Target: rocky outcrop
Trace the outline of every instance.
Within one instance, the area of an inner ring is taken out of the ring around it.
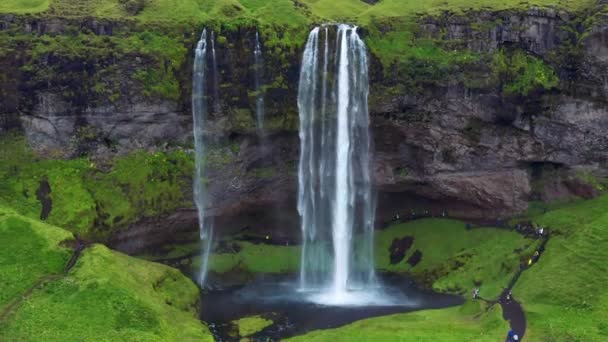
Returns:
[[[97,155],[110,153],[123,145],[123,149],[140,149],[152,146],[160,146],[167,142],[185,142],[191,131],[191,120],[178,109],[176,103],[167,101],[142,100],[131,103],[93,107],[75,107],[65,101],[55,93],[46,92],[38,94],[38,101],[32,112],[21,116],[21,124],[29,140],[39,151],[60,150],[67,154],[74,155],[79,151],[92,153]]]

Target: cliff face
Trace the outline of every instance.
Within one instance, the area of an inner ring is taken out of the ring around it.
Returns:
[[[574,196],[592,197],[597,192],[593,178],[607,176],[608,164],[608,81],[608,18],[602,14],[603,4],[594,11],[577,15],[551,10],[484,12],[418,18],[412,50],[432,52],[425,57],[387,58],[375,42],[399,31],[398,25],[386,22],[362,30],[370,47],[370,104],[375,150],[374,173],[378,191],[378,221],[386,221],[395,212],[428,211],[466,218],[501,218],[525,211],[530,200],[555,200]],[[145,30],[132,23],[5,16],[0,21],[3,37],[15,37],[13,42],[5,41],[0,59],[0,130],[21,129],[39,151],[59,150],[67,157],[89,152],[99,159],[129,150],[191,143],[191,115],[189,110],[191,57],[201,27],[166,34],[174,45],[156,36],[148,37]],[[300,45],[287,45],[270,41],[281,32],[262,31],[265,62],[265,96],[269,135],[264,144],[255,136],[253,78],[253,27],[217,28],[217,48],[220,74],[219,99],[210,98],[213,109],[206,134],[214,140],[211,189],[215,205],[210,211],[225,233],[248,226],[264,231],[275,228],[275,234],[297,236],[299,222],[295,208],[298,149],[296,96],[303,39]],[[114,239],[123,250],[134,251],[147,244],[132,239],[143,234],[162,240],[173,231],[196,229],[196,217],[190,207],[169,217],[145,220]],[[68,51],[53,47],[62,37],[75,37],[88,53]],[[146,45],[157,40],[158,50]],[[129,38],[129,47],[120,43]]]

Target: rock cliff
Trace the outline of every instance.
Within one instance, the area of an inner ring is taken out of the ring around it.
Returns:
[[[370,111],[374,141],[374,177],[378,192],[378,226],[396,212],[442,214],[463,218],[487,218],[508,217],[525,211],[530,200],[552,201],[576,196],[591,197],[597,192],[594,179],[608,176],[608,44],[608,21],[601,1],[595,9],[582,13],[532,8],[525,11],[485,11],[417,17],[411,49],[430,52],[428,56],[413,55],[389,59],[376,43],[405,27],[387,20],[361,28],[370,48]],[[0,131],[14,129],[23,131],[37,151],[59,150],[65,158],[87,153],[101,159],[135,149],[163,148],[178,145],[188,148],[191,140],[190,77],[192,48],[202,27],[186,27],[172,33],[151,35],[136,23],[4,15],[0,20],[0,32],[5,38],[0,55]],[[220,75],[219,98],[210,98],[214,108],[206,134],[214,141],[210,188],[215,206],[209,210],[224,234],[246,228],[292,237],[298,234],[299,222],[295,208],[298,149],[296,96],[302,45],[270,42],[278,32],[262,31],[265,60],[265,93],[268,135],[263,141],[256,136],[253,115],[253,38],[257,28],[245,25],[237,27],[216,27]],[[163,241],[174,232],[196,230],[194,208],[185,208],[169,216],[145,220],[114,236],[111,241],[121,249],[131,252]],[[157,39],[160,46],[157,51],[144,45]],[[79,44],[80,49],[66,50],[69,44]],[[136,240],[145,235],[149,240]]]

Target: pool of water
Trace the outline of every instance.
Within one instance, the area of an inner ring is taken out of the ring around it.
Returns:
[[[273,324],[250,337],[254,341],[274,341],[308,332],[313,330],[335,328],[366,318],[426,309],[433,309],[461,305],[465,300],[457,296],[440,294],[422,290],[408,277],[395,274],[379,275],[379,286],[375,288],[349,292],[347,300],[338,305],[339,301],[323,297],[332,295],[322,291],[318,292],[306,292],[300,290],[296,276],[259,275],[247,284],[204,290],[201,295],[201,307],[200,318],[208,324],[217,341],[230,341],[239,340],[234,335],[234,326],[231,322],[247,316],[259,315],[272,320]]]

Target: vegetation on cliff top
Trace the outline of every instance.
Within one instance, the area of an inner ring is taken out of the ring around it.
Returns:
[[[74,267],[66,275],[62,272],[72,252],[60,242],[72,239],[72,234],[62,229],[34,220],[26,218],[0,205],[0,303],[0,339],[10,341],[33,340],[56,341],[90,341],[103,339],[120,340],[169,340],[214,341],[207,328],[196,318],[196,304],[198,300],[198,288],[178,271],[163,265],[155,264],[123,255],[99,245],[85,249]]]
[[[352,20],[358,22],[365,22],[372,18],[408,16],[418,14],[435,14],[445,11],[460,13],[469,10],[487,9],[496,10],[527,8],[531,6],[549,7],[575,11],[595,5],[596,0],[564,0],[560,1],[544,0],[531,0],[524,2],[517,0],[496,1],[492,0],[440,0],[418,1],[384,0],[372,5],[360,0],[303,0],[294,2],[290,0],[181,0],[177,1],[159,0],[138,1],[134,0],[104,0],[100,1],[82,0],[4,0],[0,8],[0,12],[23,13],[40,13],[46,11],[56,15],[71,16],[83,15],[110,18],[122,18],[133,17],[145,21],[200,21],[212,19],[219,20],[255,19],[271,23],[297,24],[311,20],[322,21]]]

